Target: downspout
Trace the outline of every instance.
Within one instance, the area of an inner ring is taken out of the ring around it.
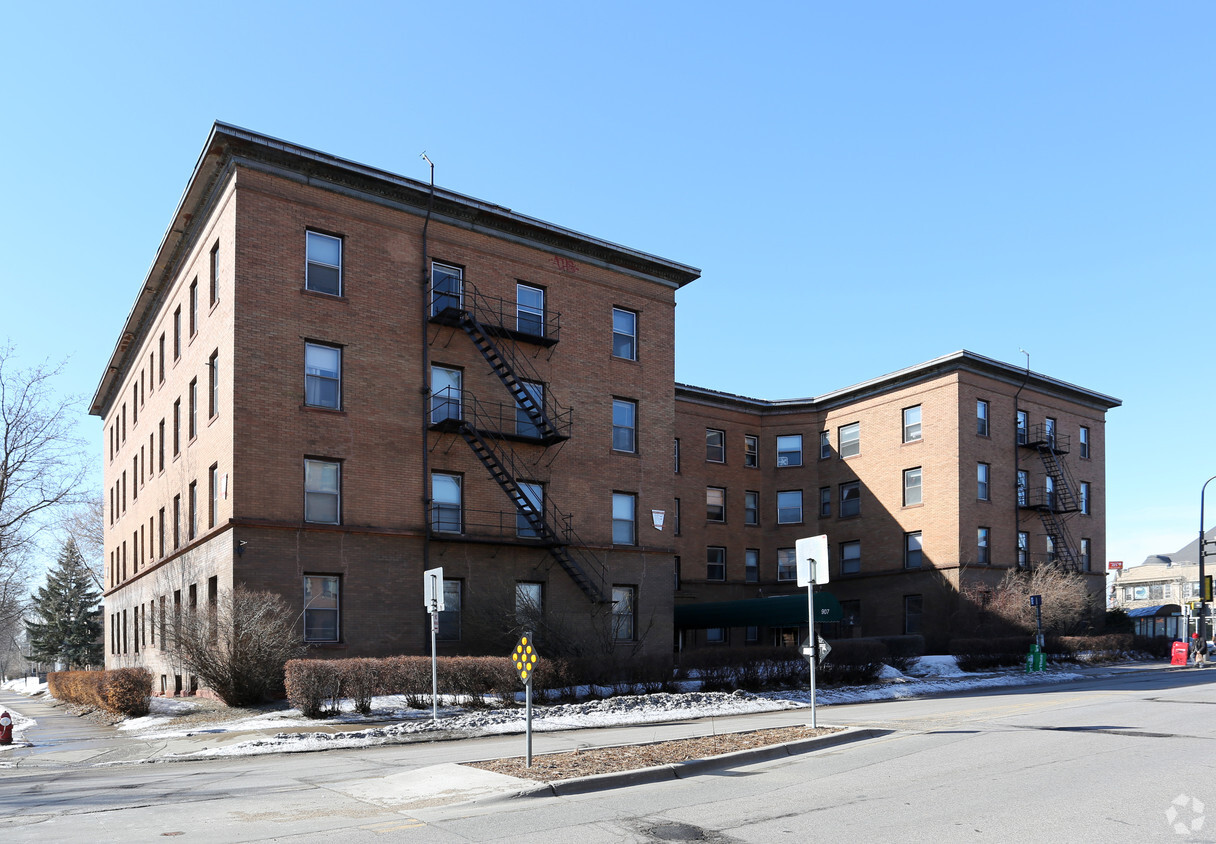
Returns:
[[[430,167],[430,190],[421,240],[422,271],[421,276],[421,340],[422,382],[420,393],[423,400],[421,419],[421,446],[424,519],[423,570],[430,570],[430,532],[429,523],[432,504],[429,483],[429,464],[428,399],[431,393],[429,370],[429,291],[430,277],[428,247],[428,228],[432,212],[435,189],[434,176],[434,166],[424,151],[421,156]]]
[[[1015,516],[1015,549],[1020,533],[1020,517],[1021,509],[1019,499],[1018,480],[1020,473],[1020,444],[1018,440],[1018,429],[1017,422],[1018,406],[1020,394],[1028,382],[1030,374],[1030,354],[1023,349],[1019,349],[1026,357],[1026,369],[1025,376],[1021,385],[1015,394],[1015,435],[1014,439],[1015,465],[1015,496],[1014,500]],[[1030,569],[1030,554],[1028,543],[1026,569]],[[1026,490],[1026,495],[1029,496],[1029,483]]]

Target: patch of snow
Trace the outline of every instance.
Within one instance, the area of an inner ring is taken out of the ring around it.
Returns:
[[[928,678],[963,677],[972,676],[961,670],[958,666],[956,657],[949,655],[923,656],[912,660],[908,673],[914,677]]]

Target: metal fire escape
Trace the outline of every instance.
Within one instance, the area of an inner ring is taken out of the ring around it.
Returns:
[[[1073,479],[1065,457],[1069,452],[1070,438],[1055,431],[1054,426],[1045,424],[1018,430],[1018,447],[1036,451],[1044,470],[1043,483],[1032,489],[1019,489],[1019,507],[1037,512],[1047,534],[1052,540],[1052,557],[1048,561],[1074,573],[1081,570],[1081,558],[1068,526],[1068,521],[1072,515],[1081,511],[1081,503],[1076,492],[1077,484]]]
[[[546,494],[540,502],[525,489],[523,463],[513,444],[535,444],[548,448],[569,439],[572,412],[558,404],[544,387],[541,378],[521,350],[520,343],[548,349],[558,342],[557,315],[549,315],[549,325],[542,319],[520,319],[513,303],[480,294],[473,284],[463,280],[460,290],[430,288],[430,322],[461,329],[469,338],[514,400],[512,404],[482,402],[468,390],[447,388],[428,397],[431,429],[460,435],[516,508],[514,524],[498,524],[499,532],[513,532],[515,539],[543,546],[592,602],[605,602],[606,567],[574,532],[571,517],[559,510]],[[451,531],[435,531],[436,520],[433,514],[429,526],[433,539],[451,538]]]

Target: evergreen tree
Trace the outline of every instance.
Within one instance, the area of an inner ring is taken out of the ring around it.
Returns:
[[[88,568],[74,541],[69,538],[63,546],[54,569],[48,572],[46,585],[32,596],[32,609],[41,620],[26,620],[31,660],[50,663],[61,662],[72,668],[101,665],[104,661],[101,595],[94,587]]]

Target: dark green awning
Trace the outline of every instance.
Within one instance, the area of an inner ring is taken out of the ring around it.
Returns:
[[[807,623],[808,600],[805,594],[788,595],[720,602],[677,604],[674,609],[674,626],[678,629],[701,629],[715,627],[744,627],[748,626],[791,627]],[[831,593],[815,592],[815,604],[816,622],[830,622],[842,620],[842,611],[839,602]]]

